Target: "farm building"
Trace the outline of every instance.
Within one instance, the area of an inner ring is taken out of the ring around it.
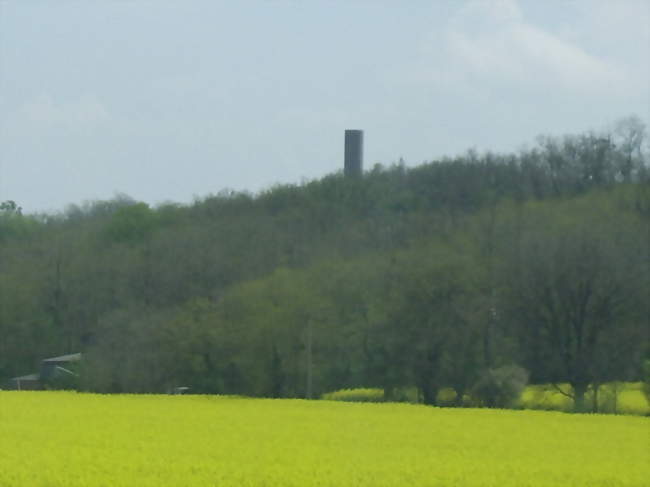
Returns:
[[[8,382],[8,389],[13,390],[39,390],[42,388],[39,379],[39,374],[31,374],[23,376],[11,378]]]
[[[77,363],[81,361],[82,353],[71,354],[48,358],[41,361],[40,372],[38,373],[12,378],[8,381],[8,389],[13,390],[40,390],[46,388],[48,383],[62,378],[77,377],[76,367]]]
[[[70,375],[74,376],[77,374],[71,369],[75,369],[75,364],[81,360],[82,354],[80,353],[75,353],[46,359],[42,360],[40,371],[40,381],[47,381],[61,376]]]

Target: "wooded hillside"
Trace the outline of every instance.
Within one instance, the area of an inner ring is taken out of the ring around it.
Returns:
[[[462,397],[488,370],[515,363],[527,370],[533,382],[570,382],[578,402],[589,384],[640,378],[643,359],[649,352],[650,238],[650,166],[637,129],[606,136],[590,134],[540,139],[535,148],[508,155],[472,153],[411,168],[400,165],[373,168],[360,179],[345,179],[340,173],[299,185],[277,186],[256,195],[224,191],[189,205],[166,204],[154,207],[124,197],[72,207],[58,215],[23,215],[13,202],[5,202],[0,211],[0,380],[30,372],[43,357],[81,351],[85,355],[80,388],[109,392],[162,392],[173,386],[188,386],[196,393],[232,393],[279,397],[313,397],[325,391],[354,386],[382,387],[389,394],[399,387],[416,385],[424,402],[434,403],[438,388],[453,387]]]

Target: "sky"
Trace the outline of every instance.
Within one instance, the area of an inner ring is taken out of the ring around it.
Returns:
[[[650,117],[650,0],[416,0],[242,1],[199,0],[0,0],[0,201],[13,199],[27,212],[60,212],[68,205],[126,195],[153,205],[168,202],[188,203],[225,189],[259,192],[276,184],[300,183],[342,170],[344,129],[364,129],[364,166],[389,165],[401,159],[411,166],[469,150],[509,152],[533,145],[539,134],[557,135],[609,129],[621,118],[635,114],[647,123]]]

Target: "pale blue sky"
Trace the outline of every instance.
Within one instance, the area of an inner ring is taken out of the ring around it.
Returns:
[[[0,0],[0,200],[14,199],[28,211],[60,211],[66,204],[108,198],[119,192],[153,204],[168,200],[182,202],[227,188],[258,191],[277,183],[291,183],[323,176],[342,168],[343,133],[346,128],[365,129],[365,167],[405,159],[409,166],[472,148],[507,152],[534,142],[535,136],[603,129],[619,118],[635,113],[648,123],[650,108],[650,0],[614,0],[362,1],[220,1]]]

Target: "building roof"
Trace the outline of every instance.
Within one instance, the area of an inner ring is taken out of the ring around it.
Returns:
[[[73,354],[63,355],[61,356],[49,358],[43,360],[41,361],[47,363],[64,362],[72,362],[81,360],[82,354],[80,353],[77,353]]]
[[[36,381],[40,378],[39,374],[35,373],[33,374],[32,374],[16,377],[11,378],[10,381]]]

